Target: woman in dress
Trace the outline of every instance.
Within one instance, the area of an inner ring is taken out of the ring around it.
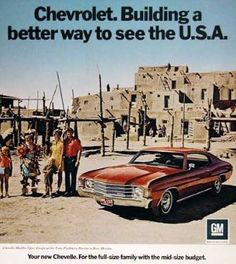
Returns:
[[[52,142],[51,148],[50,151],[50,158],[53,158],[55,161],[55,163],[54,163],[57,168],[58,181],[57,182],[57,188],[56,195],[59,195],[62,182],[62,173],[64,169],[63,156],[63,142],[61,139],[62,132],[60,129],[56,129],[53,133],[54,139]]]

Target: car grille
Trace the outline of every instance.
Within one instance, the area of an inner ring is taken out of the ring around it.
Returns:
[[[133,198],[134,188],[136,187],[129,185],[123,185],[111,184],[94,181],[94,190],[95,194],[102,195],[106,195],[110,197],[129,198]]]

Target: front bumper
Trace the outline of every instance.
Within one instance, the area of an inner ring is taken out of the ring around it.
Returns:
[[[90,197],[94,199],[99,203],[100,203],[102,199],[107,198],[105,199],[110,199],[113,201],[113,205],[118,206],[139,207],[147,209],[148,209],[152,199],[143,197],[144,198],[138,199],[130,198],[126,198],[116,197],[108,195],[101,195],[94,193],[90,191],[85,190],[81,188],[80,187],[78,191],[80,196]]]

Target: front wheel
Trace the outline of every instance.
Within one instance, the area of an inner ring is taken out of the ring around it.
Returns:
[[[164,216],[169,214],[173,208],[175,203],[175,200],[173,194],[170,190],[164,192],[158,206],[155,206],[152,210],[155,216]]]
[[[221,177],[218,177],[215,181],[213,187],[213,191],[215,194],[219,194],[221,192],[222,188],[222,182]]]

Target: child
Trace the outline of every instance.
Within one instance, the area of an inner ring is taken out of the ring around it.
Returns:
[[[42,197],[44,198],[48,196],[49,195],[51,195],[52,198],[52,188],[53,178],[53,174],[57,172],[57,168],[55,164],[55,159],[51,157],[50,159],[49,157],[48,163],[44,168],[43,170],[45,179],[45,193]]]
[[[39,146],[34,143],[32,135],[26,135],[25,138],[25,143],[21,145],[17,148],[17,153],[20,159],[20,168],[23,179],[21,180],[22,188],[22,195],[27,195],[25,194],[29,191],[28,190],[29,181],[31,181],[31,186],[32,196],[36,195],[38,182],[41,181],[36,177],[41,174],[40,173],[39,166],[39,162],[38,162],[40,154],[40,150]]]
[[[1,200],[4,196],[3,195],[4,182],[5,184],[5,196],[9,198],[10,197],[8,193],[9,185],[9,178],[11,175],[12,167],[12,163],[9,152],[9,148],[5,146],[1,148],[0,155],[0,184],[1,194],[0,198]]]

